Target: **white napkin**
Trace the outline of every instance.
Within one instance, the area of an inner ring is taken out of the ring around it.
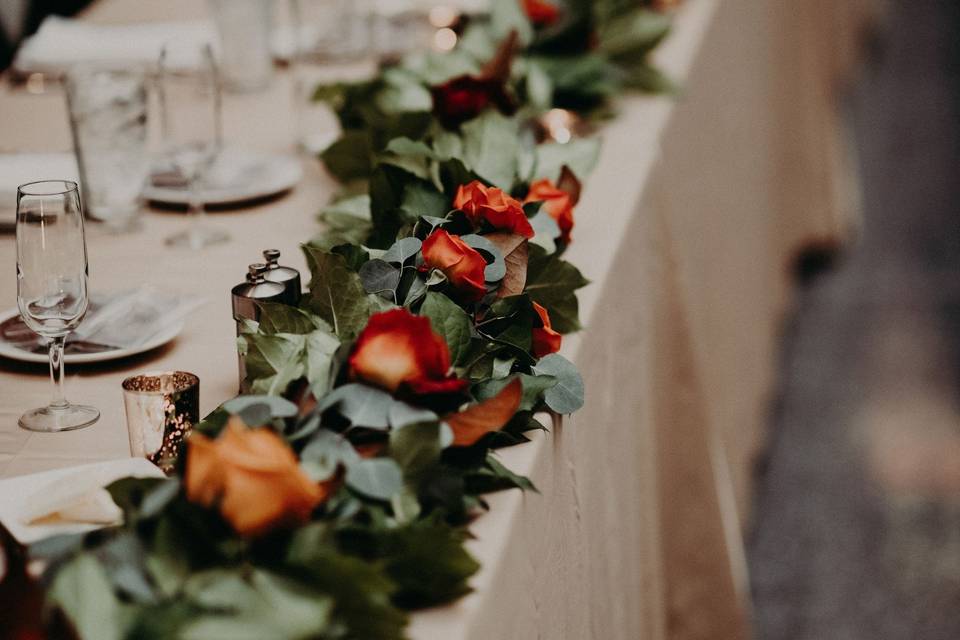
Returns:
[[[0,480],[0,522],[20,544],[28,544],[53,535],[82,532],[119,523],[122,513],[110,498],[104,487],[123,477],[163,478],[162,471],[143,458],[129,458],[89,464]]]
[[[156,64],[164,43],[173,40],[201,44],[208,43],[216,47],[216,31],[210,22],[170,22],[121,25],[101,25],[58,16],[48,16],[34,35],[24,41],[17,53],[12,67],[19,73],[42,72],[56,74],[80,63],[121,63],[125,66],[152,66]],[[184,68],[196,67],[201,60],[197,59],[191,65],[188,60]]]
[[[9,153],[0,155],[0,228],[13,227],[16,221],[16,194],[18,186],[33,181],[53,179],[78,181],[78,171],[74,153]]]

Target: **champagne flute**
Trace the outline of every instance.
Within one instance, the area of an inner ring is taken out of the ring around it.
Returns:
[[[201,189],[206,175],[218,156],[222,145],[221,120],[221,92],[218,70],[210,44],[175,40],[165,44],[160,55],[158,83],[163,135],[163,152],[167,160],[186,183],[190,195],[188,215],[192,223],[187,230],[165,239],[168,245],[198,249],[228,240],[226,232],[206,226]]]
[[[65,337],[76,329],[88,308],[88,266],[82,212],[78,187],[74,181],[48,180],[24,184],[18,187],[16,233],[17,257],[17,300],[20,313],[27,326],[37,334],[49,339],[50,376],[53,388],[53,396],[49,406],[29,411],[19,418],[19,427],[32,431],[55,432],[77,429],[88,426],[97,421],[100,415],[96,407],[68,404],[63,393],[64,364],[63,360]]]

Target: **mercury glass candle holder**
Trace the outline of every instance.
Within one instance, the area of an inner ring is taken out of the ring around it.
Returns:
[[[195,374],[179,371],[165,372],[151,372],[126,378],[122,383],[131,455],[144,457],[152,462],[168,475],[173,472],[182,443],[199,419],[199,379]]]

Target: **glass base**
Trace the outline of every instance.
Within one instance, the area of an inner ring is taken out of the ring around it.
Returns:
[[[198,227],[194,226],[188,230],[169,237],[165,241],[168,246],[180,247],[194,249],[199,249],[226,241],[230,238],[226,232],[205,227]]]
[[[32,410],[22,415],[19,420],[20,428],[31,431],[40,432],[59,432],[80,429],[94,424],[100,418],[100,413],[96,408],[88,406],[71,404],[62,408],[46,407]]]

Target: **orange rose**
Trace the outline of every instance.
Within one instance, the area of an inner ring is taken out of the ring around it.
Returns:
[[[521,235],[528,239],[534,237],[534,231],[526,217],[521,203],[498,188],[486,186],[477,180],[465,185],[461,185],[458,189],[453,205],[457,209],[464,211],[473,224],[478,225],[485,221],[497,230],[502,230]]]
[[[281,526],[301,524],[309,520],[310,514],[328,495],[329,487],[314,483],[300,468],[295,454],[277,434],[266,428],[250,429],[237,417],[232,417],[224,430],[215,441],[195,431],[189,439],[185,483],[188,500],[210,507],[219,501],[219,511],[240,535],[256,536]]]
[[[549,179],[543,179],[535,182],[531,185],[525,203],[538,202],[543,202],[545,211],[556,221],[561,232],[561,239],[564,244],[569,244],[571,240],[571,233],[574,226],[574,198],[567,192],[557,187]]]
[[[480,253],[468,245],[458,236],[452,235],[439,228],[423,241],[422,248],[425,269],[438,269],[444,273],[451,285],[471,301],[479,300],[487,293],[484,274],[487,262]]]
[[[460,380],[450,375],[451,360],[448,346],[442,337],[434,332],[428,318],[416,316],[401,308],[379,313],[372,316],[358,338],[348,361],[350,377],[371,383],[394,393],[403,386],[417,394],[446,393],[461,392],[469,383],[465,380]]]
[[[560,11],[557,6],[545,0],[522,0],[523,8],[529,19],[536,25],[549,25],[554,23],[560,18]]]
[[[540,358],[560,350],[562,339],[561,334],[552,329],[548,311],[543,307],[534,301],[533,306],[539,317],[541,322],[542,327],[534,327],[532,333],[533,353],[535,357]]]

